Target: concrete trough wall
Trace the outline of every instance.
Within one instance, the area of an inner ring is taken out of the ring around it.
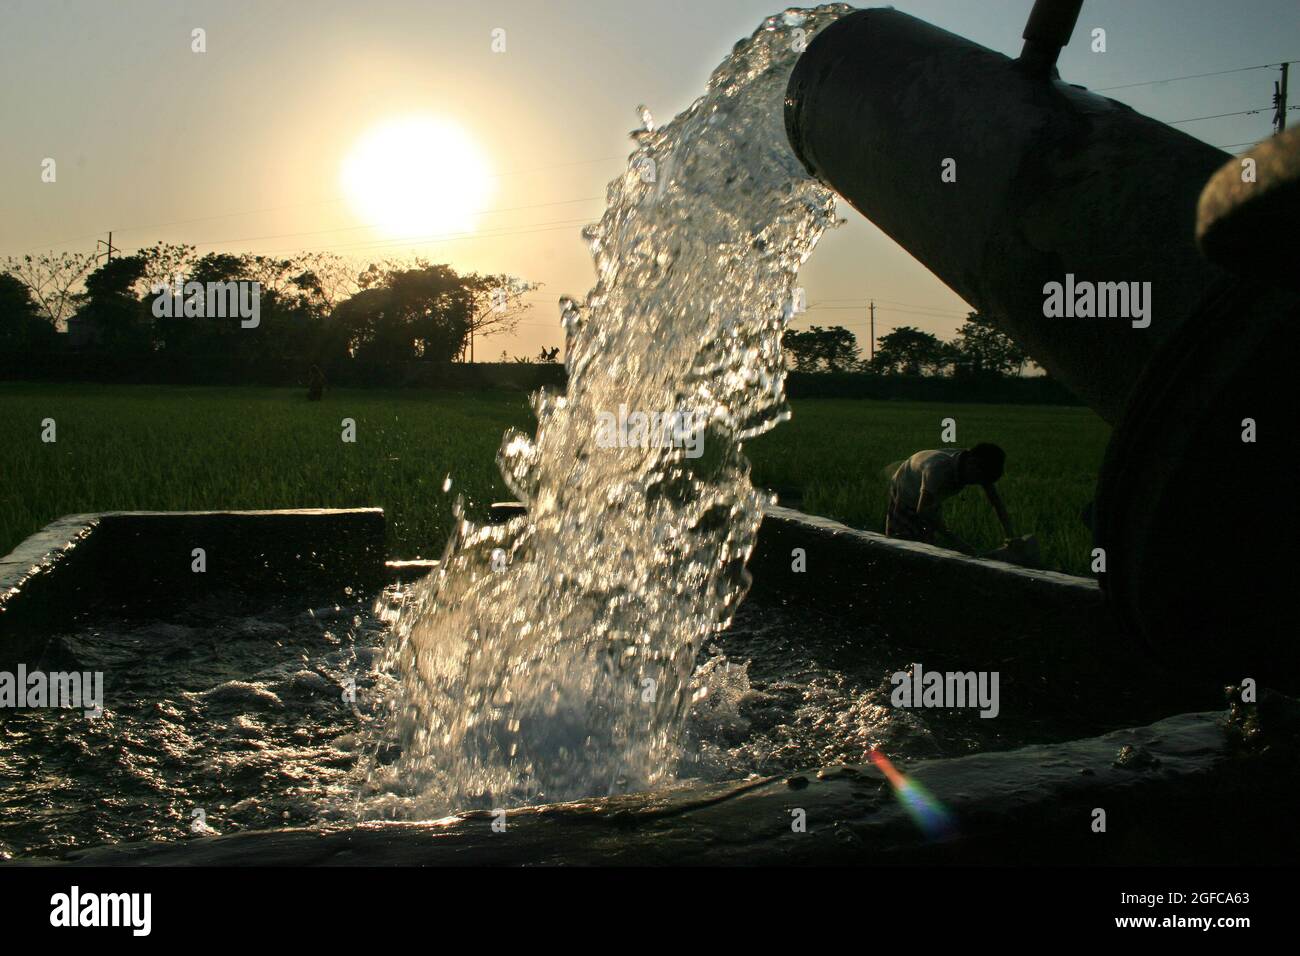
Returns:
[[[40,635],[94,613],[158,614],[214,594],[238,595],[239,601],[282,599],[354,588],[373,591],[388,580],[409,580],[431,569],[431,562],[384,562],[384,516],[381,509],[299,509],[270,511],[182,512],[117,512],[68,516],[57,520],[0,560],[0,661],[11,660],[20,635]],[[754,577],[753,598],[802,605],[848,620],[867,620],[920,652],[959,649],[970,657],[1030,660],[1035,671],[1113,685],[1116,674],[1139,676],[1158,673],[1141,649],[1123,637],[1105,607],[1100,589],[1093,580],[968,557],[946,549],[889,538],[774,505],[768,509],[749,566]],[[192,571],[194,548],[204,548],[207,572]],[[794,549],[803,549],[807,570],[792,570]]]
[[[46,624],[108,603],[125,611],[188,599],[218,588],[254,594],[284,593],[319,587],[374,586],[397,570],[407,579],[433,568],[432,562],[383,562],[384,516],[381,509],[297,509],[264,511],[166,512],[116,512],[70,515],[56,520],[0,559],[0,626],[12,625],[20,618]],[[920,640],[950,632],[953,606],[972,610],[979,636],[1000,644],[1039,638],[1044,631],[1065,628],[1097,645],[1118,642],[1116,626],[1106,613],[1097,584],[1091,580],[967,557],[945,549],[892,539],[775,505],[767,510],[750,567],[755,578],[754,595],[815,604],[835,614],[870,614],[887,628],[916,633]],[[208,577],[192,571],[194,548],[204,548]],[[792,552],[799,547],[806,553],[807,572],[792,571]]]
[[[384,582],[384,516],[381,509],[304,509],[296,510],[203,512],[117,512],[68,516],[52,523],[0,560],[0,662],[22,660],[56,628],[67,627],[98,614],[129,615],[166,612],[209,597],[226,596],[244,603],[341,592],[345,587],[372,591]],[[195,548],[203,549],[206,571],[194,571]]]
[[[846,631],[862,632],[862,624],[880,632],[884,640],[913,654],[912,660],[941,669],[999,671],[1005,687],[1018,687],[1006,707],[1019,720],[1081,720],[1080,733],[1151,721],[1172,713],[1206,710],[1222,706],[1222,683],[1174,670],[1120,628],[1095,580],[971,557],[939,547],[895,539],[789,509],[768,507],[749,566],[754,579],[751,597],[806,609],[811,621],[846,621]],[[794,550],[803,549],[803,571],[794,570]]]
[[[840,617],[869,620],[889,633],[906,636],[906,644],[920,651],[950,649],[957,644],[972,655],[995,657],[1030,656],[1048,671],[1107,679],[1118,669],[1154,669],[1143,650],[1125,638],[1106,608],[1101,590],[1094,580],[970,557],[943,548],[891,538],[774,505],[766,511],[757,546],[749,564],[756,592],[796,604],[806,604]],[[803,549],[807,570],[793,571],[794,549]]]
[[[907,769],[951,809],[959,829],[952,839],[932,843],[899,807],[878,769],[834,767],[786,778],[692,787],[515,811],[506,840],[491,832],[489,816],[471,813],[443,822],[255,832],[169,844],[142,844],[77,851],[66,862],[85,865],[562,864],[757,864],[897,862],[1233,862],[1244,840],[1275,855],[1295,854],[1300,838],[1288,801],[1296,782],[1300,718],[1294,701],[1280,700],[1275,734],[1262,734],[1255,708],[1240,708],[1236,727],[1220,713],[1191,713],[1096,738],[918,763]],[[219,588],[246,602],[264,598],[282,603],[318,589],[369,588],[431,568],[384,565],[382,511],[131,513],[73,516],[55,522],[0,561],[0,659],[23,660],[55,626],[104,614],[144,613],[165,604],[174,610]],[[782,508],[770,509],[751,560],[755,596],[873,621],[922,647],[947,648],[957,642],[1057,661],[1063,668],[1106,667],[1129,678],[1148,665],[1113,627],[1094,582],[964,557],[944,550],[890,539]],[[1205,821],[1215,813],[1236,821],[1219,840]],[[191,571],[193,547],[207,550],[208,572]],[[792,810],[807,811],[807,833],[791,829]],[[1091,828],[1097,806],[1108,811],[1107,833]],[[804,548],[808,570],[792,571],[792,549]]]

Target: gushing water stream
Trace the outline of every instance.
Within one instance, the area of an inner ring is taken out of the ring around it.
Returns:
[[[512,806],[653,787],[670,781],[681,746],[692,670],[702,641],[729,623],[749,585],[745,567],[761,519],[762,495],[752,487],[740,443],[786,419],[781,333],[794,312],[796,272],[836,213],[834,195],[808,178],[786,143],[782,110],[784,89],[794,62],[816,32],[851,8],[838,5],[771,16],[715,69],[705,95],[667,125],[656,128],[646,112],[626,174],[610,183],[603,219],[586,230],[598,278],[584,303],[561,300],[567,343],[568,392],[535,396],[536,434],[507,433],[498,459],[504,478],[528,512],[504,526],[477,527],[461,519],[437,573],[397,612],[387,668],[393,676],[387,733],[394,759],[372,761],[367,778],[382,813],[405,815]]]

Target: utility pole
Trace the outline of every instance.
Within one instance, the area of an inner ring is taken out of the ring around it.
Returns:
[[[1275,82],[1275,91],[1273,100],[1275,108],[1274,125],[1275,134],[1280,133],[1286,128],[1287,97],[1287,90],[1289,69],[1289,63],[1282,63],[1280,67],[1280,80]]]
[[[873,361],[876,341],[875,330],[875,313],[874,300],[870,300],[870,357]]]
[[[112,241],[112,231],[109,231],[107,243],[103,240],[97,240],[97,249],[101,246],[106,246],[106,250],[107,262],[111,262],[112,255],[115,250]],[[97,253],[96,260],[99,256]],[[119,247],[116,251],[120,251]]]

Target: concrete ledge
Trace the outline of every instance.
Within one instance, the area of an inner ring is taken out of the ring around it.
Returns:
[[[381,509],[301,509],[268,511],[172,512],[116,512],[68,516],[52,523],[0,560],[0,659],[12,659],[13,642],[25,634],[48,635],[50,628],[65,626],[92,613],[130,614],[180,606],[216,594],[238,594],[241,600],[379,586],[384,580],[384,516]],[[192,569],[194,548],[204,549],[207,571],[198,574]]]
[[[792,604],[806,604],[831,614],[869,621],[920,650],[960,647],[978,653],[1007,656],[1030,655],[1049,672],[1067,672],[1077,678],[1108,673],[1119,667],[1151,667],[1144,653],[1125,637],[1106,607],[1101,590],[1094,580],[970,557],[931,545],[899,540],[774,505],[767,509],[749,567],[754,577],[754,592]],[[806,555],[806,571],[794,572],[792,551],[801,547]]]
[[[1057,572],[1033,569],[1001,561],[973,557],[937,546],[889,537],[883,534],[853,528],[831,519],[772,504],[764,508],[764,526],[797,527],[809,532],[833,536],[844,536],[855,539],[865,548],[875,551],[882,557],[890,557],[946,570],[997,576],[1006,584],[1009,576],[1025,586],[1039,586],[1050,589],[1064,588],[1075,592],[1076,597],[1093,601],[1100,593],[1096,580]]]
[[[491,832],[492,815],[480,811],[433,822],[249,832],[172,844],[142,843],[74,851],[61,861],[30,861],[34,865],[145,866],[208,865],[782,865],[876,863],[1188,863],[1239,862],[1247,845],[1253,863],[1291,862],[1300,843],[1300,828],[1277,824],[1292,817],[1289,796],[1296,766],[1238,751],[1220,713],[1196,713],[1087,740],[917,763],[907,771],[949,809],[955,824],[955,837],[931,843],[898,804],[880,772],[870,767],[835,767],[804,776],[692,787],[511,811],[505,833]],[[806,811],[807,833],[792,832],[792,810]],[[1106,833],[1092,832],[1093,809],[1106,809]],[[1232,819],[1231,827],[1214,826],[1213,819]]]
[[[204,512],[116,512],[68,516],[55,521],[0,560],[0,637],[26,629],[44,632],[96,611],[120,614],[151,612],[225,591],[255,598],[314,590],[376,587],[387,579],[412,580],[433,570],[429,562],[384,562],[383,512],[378,509],[304,509],[300,510]],[[785,508],[768,508],[750,566],[756,599],[808,606],[831,615],[870,622],[920,651],[958,647],[973,654],[1035,657],[1033,667],[1068,674],[1074,679],[1111,674],[1117,668],[1149,667],[1145,655],[1121,636],[1094,581],[969,557],[941,548],[893,539]],[[191,570],[193,548],[205,548],[208,571],[198,575]],[[793,572],[791,552],[797,547],[806,551],[807,571]],[[493,506],[508,516],[522,507],[509,503]]]

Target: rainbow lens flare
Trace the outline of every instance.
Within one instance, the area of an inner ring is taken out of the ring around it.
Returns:
[[[903,808],[923,832],[928,841],[939,841],[956,836],[955,820],[947,808],[932,795],[918,782],[909,778],[897,769],[879,749],[873,748],[868,755],[869,761],[883,773]]]

